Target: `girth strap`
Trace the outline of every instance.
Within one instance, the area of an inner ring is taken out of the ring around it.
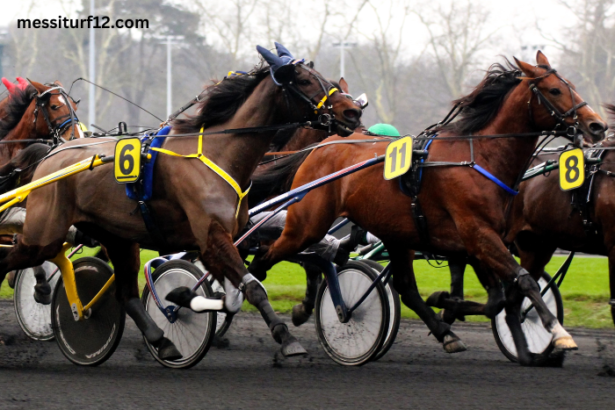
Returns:
[[[196,158],[202,161],[205,165],[219,176],[231,186],[238,196],[238,201],[235,214],[235,218],[237,218],[242,200],[249,192],[251,188],[251,184],[244,192],[237,182],[225,171],[203,154],[202,140],[204,131],[204,127],[203,125],[199,133],[198,148],[198,152],[195,154],[182,155],[163,148],[151,148],[152,151],[155,151],[172,156],[187,158]]]

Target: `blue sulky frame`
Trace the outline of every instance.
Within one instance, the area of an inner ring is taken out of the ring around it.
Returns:
[[[256,224],[234,243],[236,247],[261,226],[277,214],[291,205],[302,200],[308,192],[333,181],[384,161],[384,154],[356,164],[296,188],[284,194],[265,202],[249,211],[249,215],[253,216],[277,205],[282,204],[267,216]],[[367,297],[381,280],[387,280],[390,276],[390,269],[388,265],[359,300],[352,307],[347,307],[342,297],[336,269],[332,262],[327,261],[315,254],[301,254],[294,256],[293,260],[309,262],[318,266],[323,270],[339,320],[343,323],[348,322],[352,313]],[[163,256],[150,260],[145,264],[144,271],[147,285],[156,304],[160,310],[171,323],[175,322],[180,307],[172,305],[165,306],[156,291],[152,277],[152,271],[169,260],[184,259],[192,259],[196,256],[195,252],[182,252],[177,254]],[[211,275],[207,271],[194,286],[194,291]],[[344,221],[331,229],[330,233],[335,232],[348,222]]]

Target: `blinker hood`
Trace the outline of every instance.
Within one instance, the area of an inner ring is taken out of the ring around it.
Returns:
[[[267,49],[261,46],[256,46],[257,50],[263,57],[270,66],[271,75],[273,80],[276,85],[280,86],[291,81],[293,77],[294,64],[295,65],[302,62],[305,60],[295,60],[291,53],[282,45],[276,42],[275,43],[277,54],[276,55]]]

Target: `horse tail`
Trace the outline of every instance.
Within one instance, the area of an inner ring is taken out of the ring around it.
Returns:
[[[252,186],[248,195],[248,201],[251,207],[255,206],[274,196],[280,195],[289,191],[296,172],[312,150],[306,150],[305,152],[297,153],[281,159],[277,160],[274,165],[261,171],[257,169],[252,178]],[[319,145],[314,144],[309,147]]]
[[[0,167],[0,194],[3,194],[18,187],[31,182],[38,162],[45,157],[51,148],[45,144],[37,143],[30,145],[22,150],[6,164]]]

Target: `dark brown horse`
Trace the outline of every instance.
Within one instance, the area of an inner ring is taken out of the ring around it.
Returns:
[[[593,177],[591,189],[588,193],[589,181],[586,182],[586,188],[569,191],[561,191],[559,184],[559,171],[555,170],[543,177],[536,177],[522,183],[518,195],[515,199],[507,239],[515,242],[521,261],[521,265],[534,277],[538,279],[557,248],[574,251],[608,256],[611,302],[611,313],[615,323],[615,180],[613,176],[615,172],[615,141],[607,140],[594,148],[609,148],[602,157],[602,161]],[[615,115],[615,106],[608,106],[610,112]],[[578,201],[571,200],[573,195],[578,196]],[[541,157],[538,163],[546,159]]]
[[[427,222],[429,240],[422,240],[411,212],[412,200],[401,192],[398,179],[387,181],[382,178],[383,166],[373,166],[312,191],[301,202],[290,207],[283,235],[254,266],[255,271],[268,269],[274,264],[304,249],[322,238],[337,216],[344,216],[382,239],[390,255],[395,287],[405,304],[417,313],[448,352],[464,351],[463,344],[423,301],[419,294],[412,270],[412,249],[459,257],[467,252],[476,271],[490,295],[484,312],[491,318],[499,312],[504,304],[500,280],[510,283],[506,295],[507,320],[513,334],[521,364],[528,365],[534,363],[518,321],[521,300],[526,296],[532,300],[546,328],[552,332],[555,347],[562,350],[575,349],[576,344],[544,304],[535,280],[515,261],[502,241],[506,226],[506,210],[511,198],[506,191],[472,168],[465,166],[424,167],[422,186],[418,198]],[[473,160],[510,188],[525,169],[539,137],[479,139],[473,140],[473,157],[470,141],[446,138],[461,135],[485,135],[509,133],[524,133],[554,129],[558,123],[578,126],[588,140],[594,143],[603,138],[607,125],[581,98],[571,86],[551,68],[545,56],[538,51],[536,67],[517,60],[517,67],[493,66],[474,92],[459,100],[463,110],[458,121],[440,129],[429,150],[427,162],[443,161],[456,163]],[[312,152],[298,170],[292,186],[298,186],[384,152],[387,144],[343,144],[329,146]],[[351,138],[367,138],[356,134]],[[545,110],[548,103],[554,110]]]
[[[127,198],[124,187],[115,183],[112,166],[102,166],[70,177],[31,193],[23,235],[17,236],[17,243],[0,262],[0,276],[13,269],[20,269],[39,264],[60,252],[68,227],[73,224],[106,246],[115,268],[116,282],[116,295],[149,341],[159,349],[159,357],[164,360],[178,359],[181,355],[145,311],[140,301],[138,284],[139,246],[172,252],[188,249],[199,249],[202,262],[221,284],[227,278],[237,287],[243,289],[248,301],[256,306],[269,326],[275,340],[280,343],[284,354],[305,352],[272,309],[262,285],[248,273],[232,239],[248,220],[248,201],[238,201],[238,194],[227,181],[214,172],[197,157],[187,159],[159,153],[154,169],[155,185],[149,207],[157,217],[157,227],[164,237],[164,244],[156,243],[139,214],[134,214],[135,202]],[[276,130],[258,128],[309,120],[314,121],[326,114],[335,118],[331,130],[347,136],[359,123],[361,112],[349,99],[341,95],[309,65],[295,59],[281,45],[277,45],[279,56],[259,47],[259,51],[270,65],[253,70],[249,74],[226,79],[211,86],[195,117],[173,122],[173,133],[194,135],[167,138],[162,148],[181,154],[195,154],[200,138],[196,136],[202,128],[204,132],[221,132],[227,129],[257,128],[249,132],[210,135],[202,138],[203,154],[231,176],[242,191],[249,187],[251,175],[269,147]],[[115,139],[109,137],[108,144],[94,145],[85,141],[71,141],[63,145],[63,151],[41,163],[35,174],[35,178],[54,172],[66,166],[97,154],[112,155]],[[186,289],[181,289],[176,294],[180,300]],[[189,305],[192,294],[182,300]],[[81,147],[73,150],[66,147]]]

